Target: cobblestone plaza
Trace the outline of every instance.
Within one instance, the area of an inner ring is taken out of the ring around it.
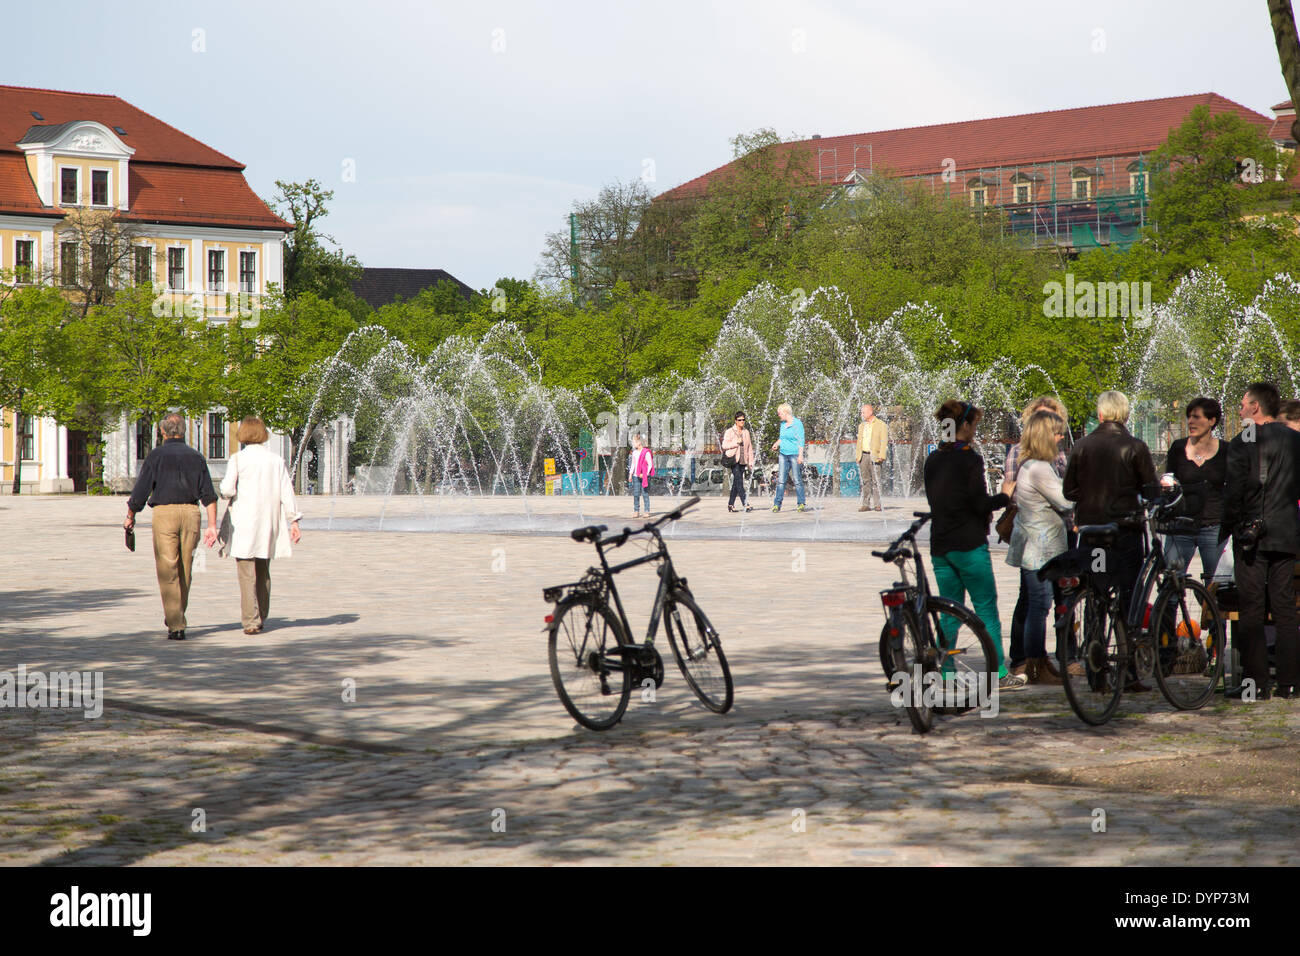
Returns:
[[[0,671],[101,671],[104,714],[88,720],[79,709],[0,708],[0,860],[7,864],[551,864],[1231,864],[1288,862],[1297,833],[1295,706],[1280,700],[1175,713],[1157,692],[1125,698],[1121,715],[1103,728],[1087,728],[1070,712],[1059,686],[1002,693],[998,716],[941,719],[933,733],[919,737],[886,694],[876,648],[882,621],[878,593],[894,571],[869,555],[921,502],[888,502],[884,516],[861,515],[846,501],[807,513],[727,515],[724,500],[707,499],[668,538],[675,562],[722,636],[736,682],[735,708],[721,717],[699,707],[673,664],[653,703],[636,694],[620,726],[599,735],[576,727],[557,699],[547,668],[541,588],[576,579],[594,555],[559,531],[586,522],[625,523],[632,507],[624,500],[530,499],[304,498],[304,540],[291,559],[274,561],[271,616],[264,634],[242,634],[234,566],[208,551],[196,565],[186,642],[166,641],[144,514],[137,553],[122,548],[121,498],[0,498],[0,535],[7,560],[0,592]],[[635,628],[650,605],[653,577],[619,580]],[[1016,577],[994,551],[1004,621],[1010,618]]]

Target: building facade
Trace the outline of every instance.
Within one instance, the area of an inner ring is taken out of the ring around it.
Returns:
[[[102,247],[86,241],[86,216],[108,217],[133,248],[120,257],[118,273],[133,284],[153,283],[160,307],[202,315],[211,322],[249,321],[272,284],[283,284],[283,240],[292,227],[273,213],[248,185],[240,163],[115,96],[0,86],[0,281],[16,284],[46,282],[70,288],[95,264]],[[35,419],[0,408],[0,494],[11,491],[15,463],[21,458],[21,491],[44,493],[82,491],[89,468],[85,437],[47,419]],[[114,490],[128,490],[155,441],[154,425],[123,414],[119,427],[105,437],[104,480]],[[215,480],[224,475],[225,461],[235,451],[234,428],[220,408],[189,420],[187,440],[208,458]]]
[[[1128,249],[1145,223],[1150,193],[1149,157],[1198,105],[1207,107],[1212,115],[1234,112],[1269,136],[1280,149],[1295,149],[1289,133],[1295,110],[1288,101],[1272,107],[1273,119],[1214,93],[1208,93],[908,128],[809,139],[775,146],[781,156],[799,153],[813,182],[831,193],[852,196],[878,171],[934,194],[959,199],[974,207],[999,207],[1006,212],[1007,228],[1038,245],[1054,246],[1069,254],[1104,246]],[[731,163],[661,193],[656,202],[698,197],[727,182]]]

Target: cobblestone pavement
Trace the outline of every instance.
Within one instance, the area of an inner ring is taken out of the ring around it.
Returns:
[[[887,699],[874,649],[882,620],[876,592],[892,575],[861,543],[682,540],[671,545],[674,559],[723,635],[737,683],[737,706],[724,717],[700,709],[674,670],[652,704],[635,696],[622,725],[602,735],[581,730],[563,713],[547,674],[540,587],[576,578],[592,551],[561,536],[309,532],[292,559],[273,562],[272,626],[256,639],[241,634],[233,567],[210,554],[196,576],[186,643],[165,641],[146,532],[133,556],[121,548],[122,499],[0,499],[0,535],[9,559],[0,592],[0,670],[102,670],[107,706],[99,720],[65,709],[0,709],[0,862],[15,864],[466,863],[1230,864],[1290,862],[1297,833],[1296,705],[1279,701],[1174,713],[1156,693],[1127,699],[1121,715],[1104,728],[1086,729],[1069,711],[1058,687],[1003,694],[999,716],[944,718],[930,736],[918,737]],[[631,619],[643,621],[653,578],[626,575]],[[1014,575],[995,557],[1007,618]],[[331,502],[308,499],[305,510],[316,519]],[[343,681],[355,681],[356,702],[343,703]]]

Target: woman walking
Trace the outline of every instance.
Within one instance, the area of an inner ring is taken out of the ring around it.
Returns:
[[[721,443],[724,464],[730,461],[730,469],[732,478],[728,512],[736,512],[735,503],[738,495],[744,512],[750,512],[754,509],[748,505],[745,478],[746,470],[754,464],[754,452],[750,433],[746,426],[746,417],[744,412],[737,412],[733,425],[724,432]]]
[[[1199,396],[1186,406],[1188,436],[1174,441],[1169,447],[1166,468],[1182,485],[1189,514],[1194,514],[1197,522],[1196,534],[1166,536],[1164,557],[1173,569],[1186,570],[1194,553],[1199,550],[1203,576],[1207,581],[1213,574],[1220,554],[1219,531],[1223,510],[1223,492],[1227,477],[1228,443],[1220,441],[1213,433],[1222,420],[1222,408],[1215,399]]]
[[[242,448],[230,458],[218,493],[230,501],[222,529],[222,555],[228,553],[235,558],[241,597],[241,614],[244,633],[251,635],[262,631],[269,613],[270,593],[270,559],[291,556],[291,542],[296,545],[301,538],[291,479],[282,458],[265,447],[270,435],[261,418],[250,416],[243,419],[235,435]]]
[[[936,413],[944,436],[952,436],[952,440],[942,441],[924,462],[924,485],[932,516],[930,544],[932,566],[940,596],[962,603],[969,590],[973,609],[981,619],[995,647],[1000,688],[1008,689],[1025,686],[1025,675],[1009,675],[1004,658],[996,589],[987,538],[991,513],[1007,506],[1007,494],[987,495],[983,458],[970,446],[983,411],[969,403],[949,399]]]
[[[1042,410],[1032,413],[1024,429],[1020,444],[1020,460],[1015,485],[1014,499],[1017,509],[1006,561],[1009,565],[1020,568],[1021,593],[1027,597],[1023,636],[1026,665],[1025,674],[1030,684],[1062,684],[1061,677],[1046,652],[1046,632],[1048,615],[1054,598],[1052,582],[1039,580],[1037,572],[1053,558],[1067,550],[1067,526],[1062,517],[1073,508],[1062,492],[1062,480],[1055,467],[1059,441],[1065,436],[1065,422],[1051,411]]]
[[[648,486],[648,481],[654,472],[652,452],[644,444],[644,437],[638,433],[633,436],[633,450],[629,458],[629,482],[634,500],[634,517],[641,517],[641,503],[644,498],[645,517],[650,517]]]

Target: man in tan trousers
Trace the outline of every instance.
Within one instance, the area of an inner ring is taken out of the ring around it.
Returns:
[[[887,452],[887,425],[875,416],[872,404],[864,404],[861,408],[861,421],[858,431],[855,453],[859,466],[861,489],[861,505],[859,511],[882,510],[880,491],[883,478],[882,468]]]
[[[210,548],[217,540],[217,498],[206,462],[202,455],[184,442],[184,418],[174,411],[164,417],[160,427],[164,439],[162,444],[151,451],[142,468],[127,506],[126,529],[134,528],[136,514],[143,510],[147,500],[152,509],[152,532],[157,576],[169,640],[184,640],[193,555],[200,538],[200,502],[207,511],[208,519],[204,542]]]

